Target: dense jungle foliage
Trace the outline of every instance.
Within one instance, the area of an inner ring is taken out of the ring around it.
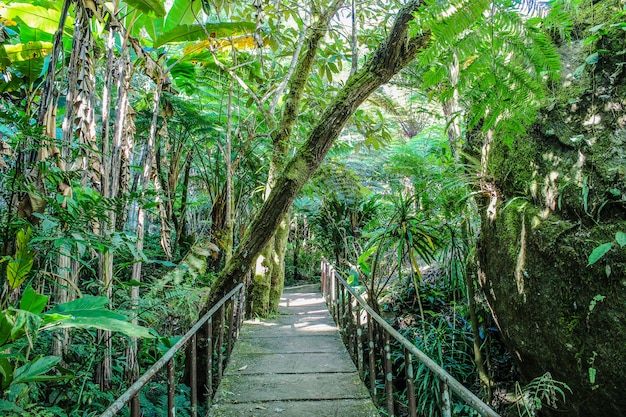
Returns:
[[[3,0],[0,11],[0,414],[10,416],[91,416],[98,415],[180,338],[206,308],[239,282],[247,283],[249,317],[275,315],[283,286],[319,280],[319,260],[325,256],[392,325],[503,416],[619,416],[625,410],[626,296],[626,2],[622,0],[454,0],[364,1],[63,0]],[[442,416],[439,384],[424,367],[416,367],[419,415]],[[146,416],[167,415],[165,386],[156,381],[139,397]],[[177,414],[190,415],[189,389],[176,392]],[[472,416],[476,413],[460,403],[453,405],[453,416]],[[400,393],[395,400],[402,410],[407,400]],[[184,374],[182,360],[175,371]]]

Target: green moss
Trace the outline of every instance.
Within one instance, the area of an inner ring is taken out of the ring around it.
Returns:
[[[510,190],[510,196],[519,195],[525,195],[529,190],[529,185],[536,179],[537,171],[536,163],[534,159],[537,154],[537,145],[527,136],[517,138],[510,147],[500,142],[494,143],[489,159],[489,171],[498,173],[498,181],[505,181],[506,190]]]
[[[499,217],[500,215],[505,226],[501,235],[508,250],[508,254],[511,259],[515,259],[520,249],[520,235],[522,228],[522,221],[524,218],[524,209],[528,203],[523,200],[517,200],[512,202],[507,206],[500,210]]]
[[[583,0],[580,5],[578,14],[576,18],[577,23],[587,28],[592,27],[601,23],[615,23],[617,20],[617,14],[622,10],[621,1],[619,0]]]

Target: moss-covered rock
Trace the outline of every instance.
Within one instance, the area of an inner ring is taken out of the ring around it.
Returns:
[[[592,42],[574,42],[563,47],[564,69],[561,85],[555,88],[553,99],[526,135],[518,138],[512,146],[494,143],[489,159],[488,171],[498,191],[498,205],[494,215],[484,210],[479,247],[481,282],[495,317],[523,375],[529,380],[550,371],[554,378],[568,384],[574,393],[568,396],[567,416],[623,416],[626,409],[626,376],[624,369],[626,354],[626,249],[615,242],[615,232],[626,232],[626,73],[622,62],[626,48],[626,34],[620,27],[611,25],[624,18],[616,13],[624,6],[615,0],[597,2],[584,2],[577,28],[579,36],[602,35]],[[589,254],[604,242],[613,242],[612,249],[594,265],[588,266]],[[585,64],[587,58],[597,52],[599,61]],[[589,28],[605,22],[601,30],[590,32]]]
[[[568,399],[569,416],[618,416],[626,407],[626,398],[623,394],[626,384],[622,363],[626,363],[626,250],[618,249],[618,245],[597,264],[587,268],[588,254],[604,239],[608,239],[620,230],[626,230],[626,221],[604,224],[590,228],[552,214],[544,218],[543,209],[529,203],[500,209],[493,220],[485,219],[481,232],[479,252],[481,267],[485,273],[481,282],[503,335],[518,362],[522,374],[529,380],[549,371],[555,379],[566,382],[574,392]],[[596,369],[596,378],[592,384],[589,375],[589,368]],[[605,266],[610,264],[611,272],[607,277]]]

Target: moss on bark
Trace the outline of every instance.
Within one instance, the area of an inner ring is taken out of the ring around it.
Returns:
[[[589,254],[600,244],[613,241],[617,231],[626,232],[626,114],[626,79],[616,52],[626,50],[626,39],[621,31],[610,31],[592,47],[599,49],[610,49],[615,52],[601,55],[597,64],[587,66],[579,78],[572,74],[591,52],[580,42],[565,49],[562,86],[556,90],[556,99],[542,114],[526,135],[518,138],[511,148],[496,143],[492,148],[488,170],[498,191],[499,201],[494,218],[484,212],[479,243],[479,255],[482,272],[481,282],[502,334],[527,380],[549,371],[554,378],[568,384],[574,393],[567,398],[567,415],[575,417],[620,416],[626,408],[626,380],[622,366],[626,361],[626,333],[622,324],[626,321],[626,251],[614,242],[612,250],[593,266],[587,266]],[[585,6],[616,11],[617,2],[607,0]]]
[[[277,267],[274,268],[271,275],[271,285],[269,299],[270,313],[278,313],[278,309],[284,286],[285,271],[284,264],[288,238],[289,234],[289,215],[285,215],[278,228],[274,239],[274,243],[273,247],[275,256],[274,262],[275,261]]]
[[[286,166],[285,171],[277,180],[270,194],[243,237],[232,259],[225,266],[212,289],[212,293],[205,307],[206,310],[237,284],[244,281],[244,277],[251,267],[252,262],[273,236],[282,218],[289,210],[298,193],[319,167],[349,118],[371,93],[388,81],[411,61],[429,40],[429,33],[410,36],[408,30],[415,13],[423,3],[419,0],[411,0],[399,11],[387,38],[374,53],[363,69],[349,79],[325,111],[321,114],[318,122],[309,133],[306,141]]]

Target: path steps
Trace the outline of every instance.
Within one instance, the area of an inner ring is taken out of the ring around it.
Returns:
[[[317,284],[297,287],[286,288],[281,299],[279,314],[276,318],[265,320],[250,320],[245,322],[215,397],[209,416],[214,417],[335,417],[379,417],[378,413],[343,344],[338,330],[327,309]]]

